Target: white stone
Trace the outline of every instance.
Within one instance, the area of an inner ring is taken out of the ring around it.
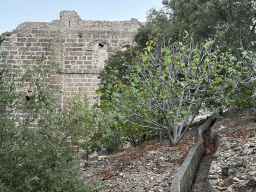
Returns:
[[[210,176],[211,175],[217,172],[215,171],[217,170],[212,169],[210,170],[209,171]]]
[[[249,172],[249,175],[254,176],[256,176],[256,171],[253,171]]]
[[[208,179],[212,179],[213,180],[217,179],[217,175],[208,175]]]

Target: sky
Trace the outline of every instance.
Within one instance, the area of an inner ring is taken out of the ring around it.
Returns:
[[[59,19],[59,13],[64,10],[76,11],[82,20],[96,20],[117,21],[121,21],[130,20],[131,18],[135,18],[142,22],[146,22],[146,16],[148,11],[152,8],[160,9],[162,6],[162,0],[46,0],[42,1],[34,0],[0,0],[0,34],[1,34],[7,31],[10,32],[16,28],[20,24],[27,21],[30,22],[50,22]]]

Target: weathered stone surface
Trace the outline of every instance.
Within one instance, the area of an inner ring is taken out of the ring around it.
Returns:
[[[95,90],[98,86],[99,81],[98,78],[99,72],[103,69],[105,60],[117,50],[134,44],[133,39],[134,34],[140,26],[140,22],[136,19],[132,19],[128,21],[92,21],[82,20],[75,11],[60,11],[60,20],[55,20],[51,22],[24,22],[11,32],[5,32],[6,39],[0,47],[0,52],[5,50],[7,54],[4,59],[0,54],[0,67],[4,63],[16,64],[15,68],[25,69],[26,67],[27,61],[31,61],[30,55],[34,55],[41,56],[45,50],[45,45],[51,49],[48,53],[48,57],[45,58],[47,65],[52,61],[59,63],[61,68],[65,73],[58,81],[52,80],[52,74],[49,75],[50,82],[54,81],[54,85],[58,85],[62,88],[61,92],[67,92],[70,87],[62,83],[68,80],[79,79],[81,83],[85,79],[92,79],[93,82],[97,81],[97,85],[74,84],[71,93],[59,98],[61,105],[63,105],[66,100],[79,93],[79,91],[83,94],[88,94],[85,90],[89,90],[88,98],[91,105],[92,104],[96,95]],[[74,77],[74,73],[78,75],[78,77]],[[89,73],[92,77],[88,77]]]

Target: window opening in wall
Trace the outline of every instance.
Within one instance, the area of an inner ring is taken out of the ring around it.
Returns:
[[[104,45],[100,43],[99,42],[99,47],[104,47]]]
[[[69,28],[70,26],[70,20],[69,22]]]
[[[25,97],[26,101],[28,101],[32,99],[31,94],[32,96],[32,90],[28,90],[28,93]]]

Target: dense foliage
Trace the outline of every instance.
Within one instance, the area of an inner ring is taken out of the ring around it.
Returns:
[[[113,91],[117,86],[120,82],[125,83],[129,82],[128,81],[127,79],[129,74],[131,73],[131,66],[133,66],[138,63],[137,60],[138,60],[137,56],[139,52],[139,47],[135,46],[133,46],[123,51],[119,50],[113,55],[109,57],[105,64],[104,70],[102,70],[98,78],[101,79],[101,85],[98,91],[100,91],[101,95],[101,99],[106,99],[111,100],[111,95]]]
[[[145,39],[151,40],[159,34],[166,36],[166,35],[174,41],[180,41],[180,38],[184,36],[186,31],[193,36],[196,42],[202,42],[209,38],[216,39],[215,44],[219,46],[221,50],[231,51],[233,53],[238,53],[237,48],[243,47],[247,50],[252,48],[250,42],[256,40],[255,29],[256,24],[255,21],[256,18],[255,1],[245,0],[207,0],[209,1],[201,0],[164,0],[163,3],[164,7],[158,11],[155,9],[150,10],[147,19],[149,23],[144,27],[141,28],[136,36],[135,41],[139,44],[145,47]]]
[[[191,38],[189,44],[175,43],[166,43],[163,41],[157,42],[151,41],[144,52],[138,56],[142,58],[142,62],[132,66],[133,72],[129,74],[129,82],[125,84],[120,82],[113,92],[111,102],[102,101],[102,107],[108,112],[113,114],[123,129],[123,133],[137,133],[141,135],[143,131],[162,131],[167,134],[171,145],[175,146],[182,137],[197,114],[200,109],[205,106],[211,109],[215,109],[219,107],[229,107],[233,105],[237,105],[242,97],[244,102],[251,97],[255,87],[255,74],[254,63],[251,57],[246,56],[247,52],[243,50],[244,60],[239,60],[229,52],[222,52],[217,48],[213,48],[214,41],[208,41],[202,46],[196,46]],[[239,91],[241,94],[234,94]],[[158,42],[161,46],[157,46]]]
[[[61,133],[70,135],[75,137],[78,132],[73,133],[72,126],[65,130],[61,130],[57,125],[60,120],[65,120],[60,112],[56,112],[57,103],[53,93],[58,94],[58,90],[46,81],[47,75],[49,72],[43,62],[44,55],[40,58],[33,57],[37,64],[30,64],[23,76],[6,65],[0,72],[0,166],[0,191],[57,191],[93,191],[96,187],[84,185],[84,179],[80,179],[80,165],[76,154],[72,149],[72,143],[67,142],[66,138],[63,138]],[[30,87],[32,91],[31,95],[27,98],[26,87]],[[74,114],[69,121],[73,121],[78,117]],[[53,63],[59,73],[60,71],[56,63]],[[89,116],[88,118],[94,118]]]

